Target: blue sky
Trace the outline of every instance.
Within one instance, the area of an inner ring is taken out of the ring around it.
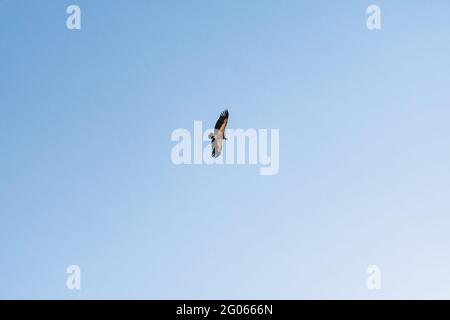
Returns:
[[[236,1],[42,1],[0,0],[0,298],[63,299],[196,299],[213,298],[297,299],[320,298],[449,298],[450,192],[449,104],[450,60],[449,1]],[[258,166],[174,166],[170,159],[172,130],[192,127],[195,119],[211,126],[225,106],[230,110],[230,128],[280,128],[280,169],[277,176],[260,176]],[[366,7],[372,3],[382,7],[382,31],[370,31],[366,27]],[[66,30],[66,6],[75,3],[82,8],[82,30]],[[373,263],[382,268],[382,290],[371,291],[366,288],[366,268]],[[73,264],[82,267],[82,291],[66,289],[66,267]]]

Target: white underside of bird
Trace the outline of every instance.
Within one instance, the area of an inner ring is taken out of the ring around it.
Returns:
[[[223,134],[219,130],[215,130],[213,135],[213,133],[210,133],[209,135],[209,139],[212,139],[211,143],[212,147],[212,157],[216,158],[220,156],[222,152],[223,138]]]
[[[228,122],[229,113],[228,110],[224,110],[220,115],[220,116],[215,125],[214,132],[209,134],[209,139],[211,139],[212,153],[212,157],[215,158],[219,157],[221,155],[222,151],[223,140],[226,140],[225,135],[225,130],[227,126]]]

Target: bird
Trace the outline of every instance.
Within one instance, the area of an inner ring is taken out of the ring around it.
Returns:
[[[225,136],[225,130],[227,126],[229,117],[229,113],[228,110],[224,110],[220,115],[220,116],[215,125],[214,132],[209,134],[208,138],[211,139],[212,155],[213,158],[216,158],[220,156],[222,149],[223,140],[228,140]]]

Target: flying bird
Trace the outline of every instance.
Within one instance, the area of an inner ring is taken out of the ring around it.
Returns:
[[[219,157],[221,153],[222,149],[223,140],[227,140],[225,136],[225,130],[228,123],[229,114],[228,110],[224,110],[220,115],[220,116],[215,125],[214,134],[210,133],[208,137],[211,139],[212,153],[212,157],[215,158]]]

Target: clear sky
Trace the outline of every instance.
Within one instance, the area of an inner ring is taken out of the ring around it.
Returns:
[[[336,298],[450,298],[450,150],[449,146],[450,90],[450,1],[444,0],[418,1],[305,1],[291,0],[173,1],[1,0],[0,5],[0,298],[77,299],[110,298],[165,299],[237,298],[273,299]],[[170,159],[172,131],[177,128],[191,129],[196,119],[211,127],[225,106],[230,110],[230,128],[280,128],[280,169],[277,176],[260,176],[258,166],[175,166]],[[372,3],[381,6],[382,31],[369,31],[366,27],[366,7]],[[69,31],[66,27],[66,6],[76,3],[82,10],[82,30]],[[366,266],[374,264],[381,268],[382,290],[372,291],[366,289]],[[73,264],[81,266],[82,290],[66,289],[66,267]]]

